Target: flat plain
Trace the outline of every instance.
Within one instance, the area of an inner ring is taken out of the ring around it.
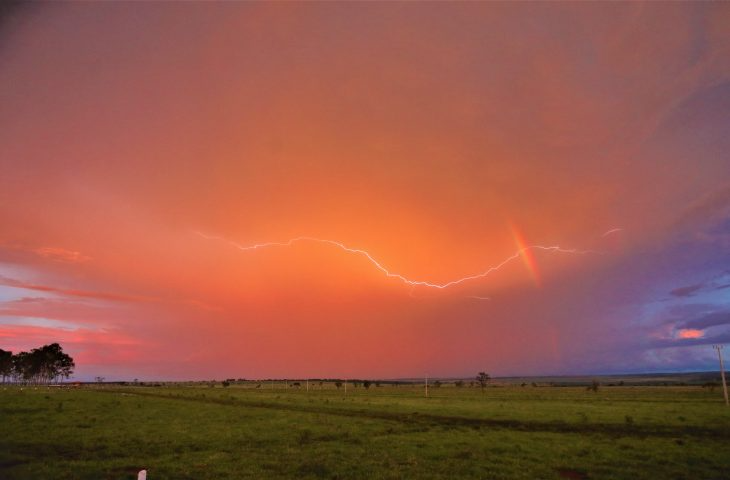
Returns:
[[[340,389],[329,383],[292,388],[279,384],[248,382],[227,387],[192,385],[132,386],[84,386],[77,388],[7,386],[0,389],[0,479],[134,479],[141,468],[148,469],[148,479],[299,478],[353,479],[444,478],[521,479],[730,479],[730,413],[719,390],[694,386],[602,386],[595,392],[582,387],[514,385],[474,388],[449,385],[431,389],[427,398],[422,387],[406,385]]]

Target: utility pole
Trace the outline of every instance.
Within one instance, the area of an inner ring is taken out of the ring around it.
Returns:
[[[308,393],[309,389],[309,382],[307,378],[306,380],[306,390]]]
[[[723,345],[712,345],[717,351],[719,360],[721,377],[723,386],[724,397],[726,406],[730,406],[730,402],[728,398],[728,393],[726,381],[725,377],[723,360],[722,353]]]
[[[428,397],[428,376],[426,376],[425,379],[425,396]]]
[[[345,379],[344,384],[344,390],[346,396],[347,390],[347,379]]]

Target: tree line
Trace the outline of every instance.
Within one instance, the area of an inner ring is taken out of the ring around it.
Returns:
[[[30,350],[29,352],[20,352],[16,354],[0,349],[0,376],[3,384],[9,381],[14,383],[25,384],[49,384],[71,376],[75,367],[75,364],[72,357],[63,352],[62,348],[57,342]]]

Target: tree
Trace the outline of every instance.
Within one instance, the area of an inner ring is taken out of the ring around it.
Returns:
[[[483,392],[491,378],[490,375],[485,372],[479,372],[479,373],[476,377],[476,379],[480,386]]]
[[[16,355],[0,350],[0,374],[5,382],[6,377],[11,377],[13,381],[27,383],[48,383],[64,378],[68,378],[73,372],[75,365],[73,360],[69,355],[65,354],[58,342],[25,352],[20,352]]]
[[[341,388],[343,383],[341,383],[343,382],[338,380],[338,381],[335,382],[335,385],[337,389],[340,389]]]
[[[591,385],[589,385],[586,389],[589,391],[597,392],[599,388],[600,384],[597,379],[593,379]]]
[[[363,386],[365,389],[369,389],[371,385],[371,382],[368,380],[364,380],[363,382]]]
[[[464,381],[462,380],[458,380],[454,382],[455,387],[460,388],[462,388],[464,385]]]
[[[17,383],[26,381],[29,377],[30,371],[30,367],[29,352],[20,352],[12,356],[13,369],[12,370],[13,381]]]
[[[433,386],[436,388],[440,388],[442,384],[442,382],[438,380],[437,380],[433,382]]]
[[[7,351],[0,349],[0,375],[2,378],[2,383],[4,384],[7,378],[12,376],[13,370],[13,356],[11,351]]]

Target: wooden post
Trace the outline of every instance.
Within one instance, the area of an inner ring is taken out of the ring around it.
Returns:
[[[425,380],[425,396],[428,397],[428,378],[426,375]]]
[[[722,354],[723,345],[712,345],[717,351],[719,360],[721,376],[723,387],[724,397],[726,406],[730,406],[730,402],[728,397],[728,393],[724,369]]]

